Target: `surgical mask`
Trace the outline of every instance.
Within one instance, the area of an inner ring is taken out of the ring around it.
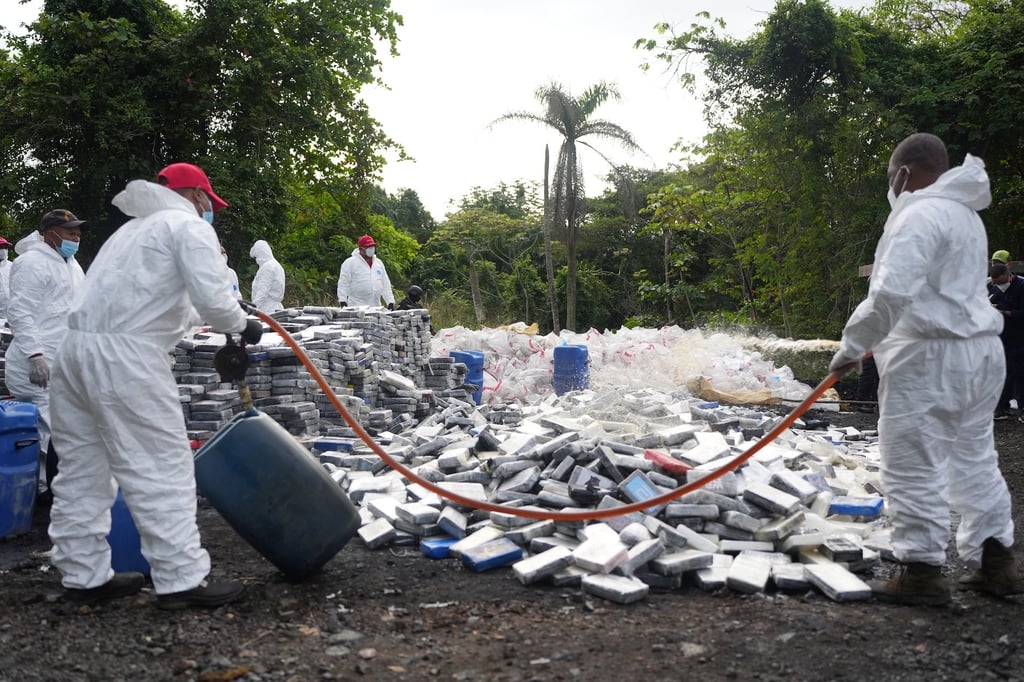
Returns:
[[[371,258],[374,257],[375,253],[375,247],[367,247],[366,246],[365,251],[366,256]]]
[[[222,256],[226,264],[228,261],[228,254],[224,253]]]
[[[77,252],[79,248],[79,242],[76,242],[62,239],[58,251],[66,260],[74,256]]]
[[[909,181],[909,171],[902,184],[899,194],[897,194],[893,186],[890,184],[887,194],[887,199],[891,208],[895,209],[895,205],[899,197],[903,195],[908,181]]]
[[[0,249],[0,260],[6,260],[8,257],[8,249]]]
[[[211,210],[204,210],[202,218],[207,222],[212,225],[214,221],[214,212]]]

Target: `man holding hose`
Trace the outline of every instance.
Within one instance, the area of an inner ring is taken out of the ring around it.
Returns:
[[[992,416],[1002,388],[1005,366],[999,334],[1004,324],[1001,315],[988,304],[985,280],[988,263],[986,232],[977,212],[991,204],[989,181],[981,160],[968,154],[962,166],[950,168],[945,144],[935,135],[920,133],[909,136],[895,148],[888,165],[890,212],[876,250],[868,295],[849,318],[830,370],[846,371],[858,365],[865,353],[872,350],[879,370],[879,437],[882,482],[893,523],[892,545],[901,570],[888,581],[871,581],[872,590],[880,600],[911,604],[942,605],[951,601],[949,586],[942,573],[950,531],[950,508],[962,515],[956,538],[960,557],[977,571],[960,579],[960,587],[1002,596],[1024,592],[1012,551],[1013,529],[1010,499],[994,448]]]
[[[196,490],[193,461],[168,355],[198,313],[217,330],[240,333],[249,344],[259,342],[262,324],[246,317],[229,287],[227,269],[212,225],[214,212],[228,205],[213,192],[205,172],[192,164],[176,163],[161,170],[155,183],[135,179],[112,202],[131,219],[104,243],[86,277],[83,292],[68,316],[68,330],[56,355],[52,384],[53,438],[61,455],[60,470],[53,484],[54,496],[49,533],[54,545],[52,561],[61,572],[65,599],[83,605],[138,593],[145,580],[139,573],[113,573],[107,536],[111,526],[110,509],[119,485],[138,529],[160,608],[215,607],[238,598],[243,586],[235,582],[207,582],[211,560],[201,544],[196,519]]]

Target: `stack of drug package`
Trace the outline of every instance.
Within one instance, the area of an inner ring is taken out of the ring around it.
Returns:
[[[5,326],[0,328],[0,395],[6,395],[10,392],[7,389],[5,381],[6,359],[7,350],[13,338],[12,330]]]
[[[254,406],[277,421],[290,433],[297,436],[318,434],[320,415],[315,402],[315,397],[318,391],[316,382],[292,349],[286,345],[266,348],[267,360],[259,362],[269,362],[270,396],[254,398]],[[326,343],[309,340],[304,343],[304,352],[316,355],[326,347]]]
[[[409,310],[388,312],[387,316],[392,326],[392,334],[389,345],[390,359],[391,364],[388,369],[412,380],[416,386],[424,386],[431,351],[430,316],[426,309]]]
[[[223,346],[223,336],[199,332],[190,339],[181,339],[174,349],[172,371],[178,383],[180,401],[189,439],[195,442],[203,442],[207,440],[236,414],[243,410],[237,389],[229,383],[222,383],[213,366],[214,355]]]
[[[672,502],[595,522],[529,518],[501,512],[482,512],[448,501],[388,469],[362,442],[350,442],[348,454],[323,452],[320,460],[360,507],[364,522],[359,533],[368,546],[418,545],[428,557],[456,557],[475,572],[508,565],[523,584],[544,581],[558,585],[580,585],[586,591],[623,604],[644,598],[650,589],[674,590],[690,585],[709,591],[724,589],[743,594],[817,589],[835,601],[867,599],[871,592],[861,577],[891,553],[877,482],[877,447],[873,433],[792,428],[737,470]],[[437,412],[402,433],[382,433],[377,442],[421,477],[463,497],[552,514],[609,509],[649,499],[707,475],[753,444],[775,422],[773,416],[645,391],[571,394],[561,399],[550,397],[533,406],[477,409],[467,402],[437,397]]]
[[[471,402],[472,398],[466,384],[468,373],[468,368],[464,363],[456,362],[450,355],[440,357],[431,357],[424,365],[424,377],[422,385],[432,390],[436,396],[444,398],[451,398],[465,402]]]

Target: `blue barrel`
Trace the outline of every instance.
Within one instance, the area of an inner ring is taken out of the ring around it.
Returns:
[[[254,409],[234,417],[195,454],[196,479],[201,492],[236,532],[291,580],[300,580],[316,572],[338,552],[356,532],[360,524],[358,512],[343,490],[296,439],[270,417]]]
[[[468,368],[467,383],[475,386],[476,390],[472,395],[475,403],[479,405],[482,399],[482,392],[484,380],[483,370],[484,364],[484,352],[468,350],[466,351],[450,351],[449,356],[453,358],[458,362],[464,363]]]
[[[38,412],[34,404],[15,401],[0,401],[0,537],[5,538],[30,531],[38,487],[39,455]]]
[[[115,572],[137,572],[146,575],[150,575],[150,565],[141,552],[141,541],[139,533],[121,491],[119,489],[111,512],[111,529],[107,539],[111,549],[111,565]]]
[[[590,385],[588,347],[584,345],[566,345],[554,347],[553,372],[552,381],[555,393],[559,395],[572,391],[588,389]]]

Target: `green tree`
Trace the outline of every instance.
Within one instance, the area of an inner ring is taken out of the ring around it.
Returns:
[[[12,51],[0,74],[0,145],[0,199],[23,225],[31,226],[45,208],[63,204],[100,226],[84,246],[88,253],[124,220],[108,203],[130,178],[150,178],[166,163],[185,160],[201,164],[232,208],[218,217],[218,228],[231,253],[245,252],[256,237],[275,243],[293,226],[288,221],[297,186],[320,184],[345,190],[334,195],[355,232],[369,228],[368,194],[372,178],[383,163],[382,151],[392,144],[358,95],[362,86],[378,79],[377,42],[394,47],[400,18],[377,0],[322,2],[315,0],[202,0],[181,13],[159,0],[45,0],[42,13],[23,37],[6,36]]]
[[[563,137],[556,164],[552,198],[553,225],[563,230],[567,247],[566,314],[565,326],[572,331],[576,326],[577,273],[578,269],[577,254],[579,234],[584,222],[586,207],[582,168],[578,154],[578,145],[589,148],[614,167],[614,163],[590,143],[591,139],[616,141],[630,152],[641,150],[631,133],[614,123],[593,117],[598,107],[610,99],[620,99],[617,88],[611,84],[600,82],[587,89],[578,97],[573,97],[561,84],[553,83],[537,90],[536,97],[545,108],[541,114],[525,111],[509,112],[496,119],[495,123],[512,120],[523,120],[539,123],[554,129]]]

